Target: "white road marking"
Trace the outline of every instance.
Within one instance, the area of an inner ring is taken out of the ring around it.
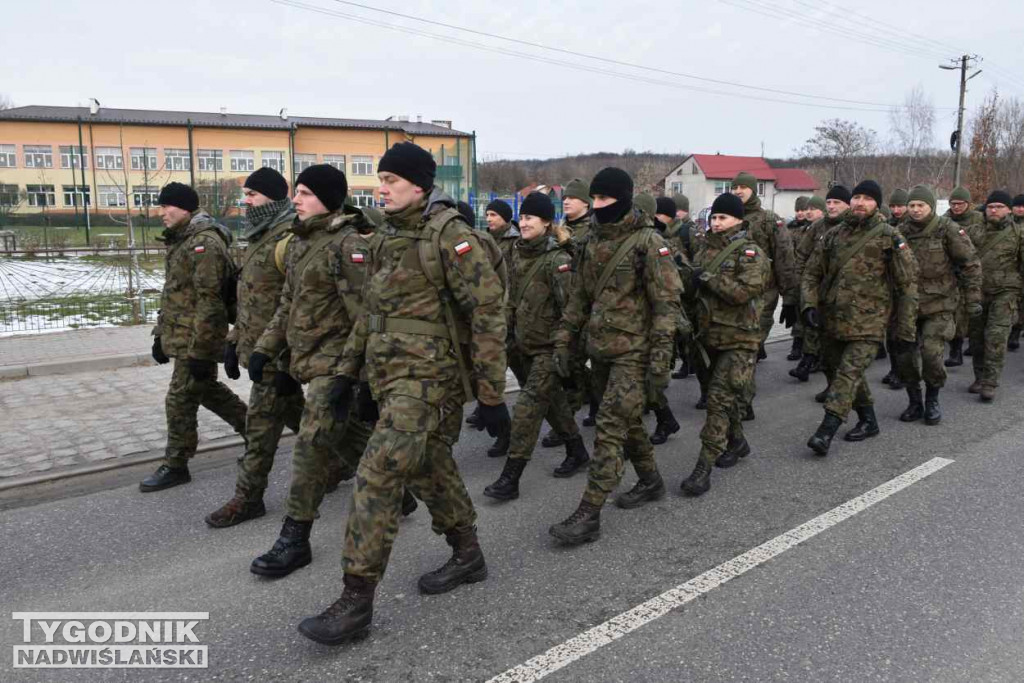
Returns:
[[[937,457],[881,485],[694,578],[602,623],[491,679],[488,683],[529,683],[536,681],[584,657],[695,599],[859,513],[954,462],[950,459]]]

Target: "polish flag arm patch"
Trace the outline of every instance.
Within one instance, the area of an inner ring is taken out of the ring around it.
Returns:
[[[461,257],[472,250],[471,244],[467,241],[463,241],[455,245],[454,250],[457,255]]]
[[[744,253],[746,257],[750,258],[754,258],[757,254],[756,250],[747,248],[749,249],[745,249]]]
[[[197,253],[205,253],[205,246],[201,245],[194,247],[194,252]]]
[[[351,254],[351,262],[357,264],[363,264],[365,261],[365,255],[359,252],[355,252]]]
[[[660,256],[669,256],[671,252],[669,248],[664,246],[663,246],[659,248],[658,252]]]
[[[571,266],[568,264],[562,264],[558,266],[558,272],[566,272],[570,270]]]

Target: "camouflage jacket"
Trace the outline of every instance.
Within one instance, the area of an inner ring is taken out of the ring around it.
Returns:
[[[697,266],[704,268],[735,240],[743,244],[726,257],[714,273],[706,271],[699,276],[702,284],[696,295],[697,326],[699,340],[708,347],[720,350],[740,349],[757,352],[761,339],[760,317],[764,303],[764,294],[771,276],[771,267],[768,259],[748,233],[745,224],[723,233],[710,233],[705,240],[705,245],[697,257]]]
[[[791,243],[795,250],[799,244],[804,234],[812,224],[812,221],[793,219],[786,226],[786,230],[790,238]]]
[[[242,257],[242,266],[237,287],[237,321],[228,336],[228,341],[235,343],[240,365],[248,368],[248,359],[260,337],[272,319],[279,303],[286,276],[278,269],[277,252],[278,245],[289,235],[296,215],[289,202],[288,207],[271,220],[265,231],[253,235]],[[283,363],[271,369],[288,371],[288,359],[285,353]]]
[[[564,225],[572,235],[571,241],[573,245],[579,245],[586,237],[590,231],[592,223],[592,212],[588,211],[586,214],[574,220],[565,220]]]
[[[370,258],[367,240],[358,233],[358,226],[367,219],[358,209],[346,205],[336,212],[310,218],[305,221],[295,220],[292,229],[296,236],[289,244],[286,260],[286,276],[279,303],[272,319],[256,344],[256,350],[274,359],[287,348],[291,357],[289,367],[290,374],[304,383],[318,377],[338,374],[343,348],[362,310],[361,292]],[[308,258],[304,258],[311,248],[316,251]]]
[[[986,223],[984,214],[974,209],[969,209],[959,216],[955,215],[950,208],[943,216],[948,218],[966,230],[970,236],[972,228],[983,225]]]
[[[670,371],[675,335],[684,322],[680,304],[682,286],[677,268],[671,257],[671,250],[653,228],[651,221],[634,209],[617,223],[592,225],[590,234],[574,258],[574,283],[561,324],[555,335],[555,347],[574,349],[581,332],[586,334],[588,355],[598,361],[649,367],[655,375]],[[634,232],[641,229],[650,229],[649,237],[642,237],[637,248],[618,265],[601,293],[595,298],[597,284],[605,267],[619,246]]]
[[[230,233],[203,210],[194,213],[187,224],[165,231],[167,247],[165,262],[165,280],[157,323],[152,334],[160,337],[163,352],[170,357],[218,361],[222,360],[224,343],[228,332],[228,313],[223,296],[225,281],[231,271],[229,248],[231,241]]]
[[[509,278],[514,278],[513,265],[512,257],[515,247],[521,236],[519,228],[517,224],[513,222],[508,224],[506,228],[499,233],[493,233],[488,231],[488,234],[498,246],[507,269]]]
[[[441,295],[428,279],[420,259],[419,242],[440,230],[440,263],[446,283],[445,296],[450,296],[458,323],[467,329],[468,347],[477,400],[492,406],[504,402],[506,359],[506,321],[503,308],[504,288],[477,231],[470,228],[459,214],[452,199],[436,188],[423,202],[388,216],[376,234],[380,239],[374,249],[371,268],[364,292],[365,310],[348,342],[338,373],[355,378],[364,366],[376,397],[397,393],[437,405],[443,401],[452,383],[459,380],[458,354],[462,351],[441,328],[446,326]],[[410,321],[439,330],[435,333],[387,332],[390,321]]]
[[[746,202],[744,219],[749,226],[748,234],[771,260],[772,270],[772,277],[768,285],[769,290],[778,289],[785,304],[796,304],[799,294],[795,257],[792,243],[788,232],[781,225],[781,221],[774,212],[762,208],[760,198],[755,194]]]
[[[918,310],[917,265],[909,246],[898,230],[889,226],[878,211],[863,221],[848,211],[842,224],[831,230],[817,244],[804,269],[801,291],[804,309],[816,307],[823,313],[826,334],[842,341],[864,340],[880,342],[884,340],[894,297],[896,297],[896,338],[908,341],[916,340],[916,322]],[[843,264],[838,262],[860,238],[879,224],[883,224],[883,230]],[[822,292],[830,280],[833,286]],[[837,275],[832,271],[842,265]]]
[[[517,277],[510,291],[509,303],[515,310],[515,325],[514,336],[516,347],[523,353],[529,356],[552,352],[553,346],[553,334],[561,319],[571,287],[571,257],[567,245],[559,245],[553,237],[545,236],[530,242],[521,239],[513,253],[514,267]]]
[[[926,223],[920,224],[909,219],[901,222],[900,229],[910,246],[916,260],[918,269],[919,315],[930,315],[941,312],[955,312],[959,299],[958,271],[967,303],[981,302],[982,269],[973,245],[966,231],[948,219],[932,214]]]
[[[1011,214],[995,224],[989,221],[970,227],[967,231],[981,261],[982,279],[982,293],[987,296],[1009,291],[1020,293],[1024,284],[1024,231],[1024,227],[1014,222]],[[1003,230],[1010,230],[1011,234],[1002,236]]]
[[[796,249],[796,264],[798,276],[802,277],[803,271],[818,242],[822,239],[827,232],[842,223],[846,216],[846,211],[835,218],[831,218],[827,215],[820,219],[811,223],[804,232]]]

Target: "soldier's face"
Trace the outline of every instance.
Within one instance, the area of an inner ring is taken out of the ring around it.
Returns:
[[[265,195],[257,191],[247,188],[243,188],[244,204],[248,207],[258,207],[270,203],[272,200]]]
[[[871,197],[867,195],[859,194],[852,197],[851,208],[854,214],[860,218],[865,218],[870,216],[876,212],[878,208],[878,203]]]
[[[907,213],[908,206],[904,205],[890,205],[889,208],[891,213],[895,218],[900,219]]]
[[[563,212],[568,219],[575,219],[584,215],[588,208],[588,204],[584,201],[575,197],[563,197]]]
[[[732,194],[740,198],[745,203],[750,200],[753,194],[753,190],[746,186],[738,185],[732,187]]]
[[[1010,207],[1001,203],[991,203],[986,206],[986,214],[989,219],[999,221],[1005,218],[1010,212]]]
[[[929,204],[923,201],[915,200],[910,202],[906,208],[912,220],[920,222],[927,218],[931,214],[932,210]]]
[[[328,213],[328,210],[312,191],[303,184],[297,184],[293,202],[297,215],[300,220],[305,220],[311,217]]]
[[[689,212],[681,209],[676,211],[676,219],[684,221],[688,218]]]
[[[806,216],[807,212],[806,210],[797,210],[796,209],[795,214],[796,219],[801,221],[806,220]]]
[[[185,210],[175,206],[167,205],[161,205],[159,208],[161,220],[165,228],[173,228],[186,222],[191,216],[191,212]]]
[[[1024,216],[1024,206],[1013,206],[1012,209],[1013,215],[1019,217]]]
[[[667,226],[671,224],[674,220],[670,215],[658,213],[655,216],[656,219]]]
[[[404,210],[420,200],[425,192],[422,188],[407,180],[393,173],[387,172],[378,173],[378,177],[381,183],[379,190],[379,195],[384,204],[385,213],[396,213]]]
[[[498,232],[504,229],[508,224],[501,215],[494,211],[486,211],[485,218],[488,228],[492,232]]]
[[[805,219],[812,222],[822,219],[824,215],[824,211],[814,208],[816,209],[808,209],[805,213]]]
[[[953,214],[957,216],[963,215],[968,209],[970,203],[963,201],[959,200],[955,200],[950,202],[949,206]]]
[[[713,233],[719,233],[727,231],[737,226],[742,224],[742,220],[727,214],[712,214],[710,217],[710,225]]]
[[[531,241],[545,234],[550,224],[543,219],[539,217],[526,214],[520,214],[519,223],[520,230],[524,240]]]
[[[830,218],[836,218],[850,207],[848,204],[840,200],[834,199],[827,199],[826,202],[827,211]]]
[[[592,195],[593,205],[595,209],[605,208],[617,202],[617,198],[599,194],[597,195]]]

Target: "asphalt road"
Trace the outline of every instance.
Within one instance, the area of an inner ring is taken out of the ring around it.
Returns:
[[[938,456],[955,462],[769,561],[551,674],[546,681],[1024,681],[1024,549],[1022,479],[1024,353],[1010,354],[997,402],[985,406],[967,392],[970,367],[955,369],[943,397],[944,421],[937,427],[897,422],[906,397],[879,384],[888,362],[877,362],[869,372],[883,434],[858,445],[837,440],[828,459],[815,458],[804,445],[823,415],[811,396],[823,385],[821,374],[802,385],[787,376],[786,344],[773,344],[758,372],[757,420],[746,427],[754,453],[729,471],[715,470],[710,493],[698,499],[683,498],[677,488],[695,462],[703,413],[694,410],[696,380],[674,381],[669,392],[684,429],[656,451],[670,495],[637,511],[605,508],[601,540],[578,548],[559,548],[545,530],[574,510],[584,483],[583,475],[565,481],[549,476],[563,451],[538,449],[524,476],[519,501],[498,504],[482,496],[482,488],[496,478],[502,462],[485,457],[486,436],[465,431],[456,456],[478,508],[480,532],[490,571],[489,580],[439,596],[420,596],[415,579],[445,561],[449,548],[433,534],[423,507],[404,522],[376,603],[374,628],[368,640],[338,648],[321,647],[296,633],[297,622],[329,605],[341,591],[340,555],[350,484],[326,498],[313,532],[314,564],[275,582],[249,574],[250,560],[270,547],[279,528],[288,475],[285,453],[273,472],[265,518],[226,530],[207,529],[202,516],[231,496],[235,471],[229,456],[198,462],[191,485],[143,496],[136,487],[140,472],[123,471],[25,493],[0,515],[0,600],[7,615],[0,633],[0,681],[124,680],[256,680],[484,681]],[[211,619],[196,632],[209,649],[209,670],[12,670],[12,645],[21,644],[21,625],[9,618],[13,611],[204,611]]]

